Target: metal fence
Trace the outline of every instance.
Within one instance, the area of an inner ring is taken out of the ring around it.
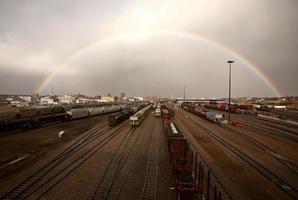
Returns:
[[[203,200],[232,200],[231,196],[229,194],[222,183],[221,183],[217,177],[211,169],[194,144],[190,142],[190,150],[192,150],[194,154],[193,169],[193,174],[195,183],[199,186],[201,192],[196,196],[196,199]]]

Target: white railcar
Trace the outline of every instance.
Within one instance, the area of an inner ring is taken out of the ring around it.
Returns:
[[[159,108],[157,108],[154,113],[156,117],[160,117],[161,115],[161,109]]]
[[[68,117],[71,119],[76,119],[81,118],[88,117],[90,116],[90,112],[88,108],[74,108],[68,111],[67,112]]]
[[[101,107],[93,107],[89,108],[90,115],[92,116],[101,114],[105,113],[105,107],[103,106],[99,106]]]
[[[206,112],[205,115],[206,113],[206,118],[216,123],[222,123],[223,119],[223,114],[214,112]]]
[[[139,126],[143,120],[145,118],[151,107],[151,104],[147,106],[141,110],[137,112],[137,113],[130,117],[130,122],[132,126]]]

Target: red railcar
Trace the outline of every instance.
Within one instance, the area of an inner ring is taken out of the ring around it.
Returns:
[[[185,137],[182,132],[177,125],[172,121],[172,116],[165,114],[167,115],[163,115],[163,121],[164,131],[166,135],[171,166],[172,172],[173,177],[172,178],[173,187],[177,194],[177,199],[186,200],[190,200],[195,198],[195,196],[199,191],[199,187],[194,178],[193,173],[194,169],[193,168],[193,153],[190,148],[189,141]]]

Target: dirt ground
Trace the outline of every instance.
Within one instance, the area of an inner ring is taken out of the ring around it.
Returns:
[[[213,139],[204,133],[192,122],[188,119],[189,117],[211,130],[221,137],[261,163],[269,168],[288,181],[293,185],[297,185],[297,176],[281,165],[267,153],[246,141],[242,138],[208,121],[184,111],[182,110],[176,113],[176,119],[183,130],[198,146],[198,147],[205,157],[214,171],[234,199],[290,199],[289,196],[279,189],[278,188],[245,162],[239,159],[239,158]]]
[[[107,120],[107,115],[101,115],[90,118],[80,119],[68,122],[60,123],[31,130],[12,134],[0,137],[0,155],[2,168],[0,170],[0,195],[4,192],[7,187],[16,183],[16,177],[20,177],[21,181],[26,175],[22,172],[30,171],[35,166],[39,166],[40,160],[51,157],[62,151],[78,137],[96,125],[101,123],[105,120]],[[10,165],[6,164],[12,161],[23,156],[27,156],[22,160]],[[63,137],[59,139],[58,134],[60,131],[64,131]]]
[[[105,120],[107,116],[99,116],[93,118],[83,119],[33,130],[18,134],[10,135],[0,138],[1,150],[1,154],[8,159],[16,155],[20,155],[29,154],[30,156],[22,161],[1,170],[2,174],[0,182],[0,197],[11,188],[38,170],[41,166],[45,166],[48,162],[77,140],[86,133],[86,131]],[[120,195],[120,199],[138,199],[144,183],[144,175],[146,171],[148,155],[148,151],[150,144],[150,138],[152,133],[159,134],[159,163],[158,188],[157,195],[158,199],[175,199],[174,192],[169,189],[171,186],[171,173],[166,143],[162,130],[161,119],[156,117],[150,112],[148,116],[141,125],[134,133],[134,138],[139,134],[143,135],[140,148],[138,151],[136,159],[131,168]],[[67,176],[42,197],[42,199],[90,199],[92,196],[117,148],[128,131],[127,127],[111,140],[105,146]],[[83,148],[81,154],[96,145],[96,139]],[[65,135],[61,140],[57,135],[61,130],[65,130]],[[29,199],[36,199],[40,193],[34,193]],[[48,175],[41,180],[47,180]]]

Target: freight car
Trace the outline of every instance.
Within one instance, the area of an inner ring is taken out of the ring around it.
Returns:
[[[218,123],[219,124],[223,122],[223,114],[209,111],[205,113],[207,119],[215,123]]]
[[[173,187],[177,194],[178,199],[185,200],[189,200],[194,199],[196,195],[199,191],[197,183],[195,183],[193,173],[194,169],[193,168],[193,153],[190,149],[189,141],[185,137],[182,132],[178,127],[172,120],[172,118],[165,117],[163,120],[164,129],[167,139],[169,155],[171,164],[172,172],[173,178],[172,176]]]
[[[109,115],[108,120],[108,125],[111,127],[113,127],[117,125],[127,119],[134,114],[134,110],[132,109],[128,109],[124,110],[120,112],[113,114]]]
[[[20,108],[16,108],[5,110],[5,112],[1,112],[0,117],[0,131],[4,131],[16,129],[23,129],[36,127],[40,126],[41,123],[49,122],[57,120],[64,120],[66,117],[66,113],[64,107],[60,106],[56,106],[52,107],[32,107]]]
[[[24,129],[38,127],[42,123],[50,122],[55,121],[61,121],[70,120],[108,113],[112,112],[121,111],[124,105],[107,105],[99,107],[91,107],[89,108],[85,106],[76,104],[67,108],[63,106],[52,106],[54,107],[46,106],[39,106],[19,108],[14,107],[2,108],[0,111],[0,131],[4,131],[16,129]]]
[[[99,106],[101,107],[93,107],[89,108],[89,111],[91,116],[103,114],[106,112],[105,109],[105,107],[103,106]]]
[[[132,126],[138,126],[144,119],[151,108],[152,105],[150,104],[141,110],[137,112],[137,113],[130,117],[130,122]]]
[[[88,108],[81,107],[83,108],[74,108],[69,111],[67,111],[67,118],[70,120],[82,118],[91,116],[90,115],[90,112]]]
[[[223,119],[223,115],[222,113],[218,113],[213,111],[207,111],[202,108],[203,107],[198,107],[191,105],[182,105],[183,109],[194,114],[206,119],[215,123],[221,124],[225,120]]]
[[[5,121],[21,119],[30,118],[36,117],[42,115],[49,115],[54,114],[61,113],[65,112],[65,108],[62,106],[56,106],[52,107],[48,106],[35,106],[33,107],[23,107],[19,108],[15,107],[10,107],[0,111],[0,121]]]
[[[208,109],[218,110],[225,111],[229,111],[229,109],[228,104],[224,103],[221,103],[217,104],[204,104],[204,107]],[[233,113],[240,113],[240,109],[235,105],[231,105],[230,107],[230,111]]]

